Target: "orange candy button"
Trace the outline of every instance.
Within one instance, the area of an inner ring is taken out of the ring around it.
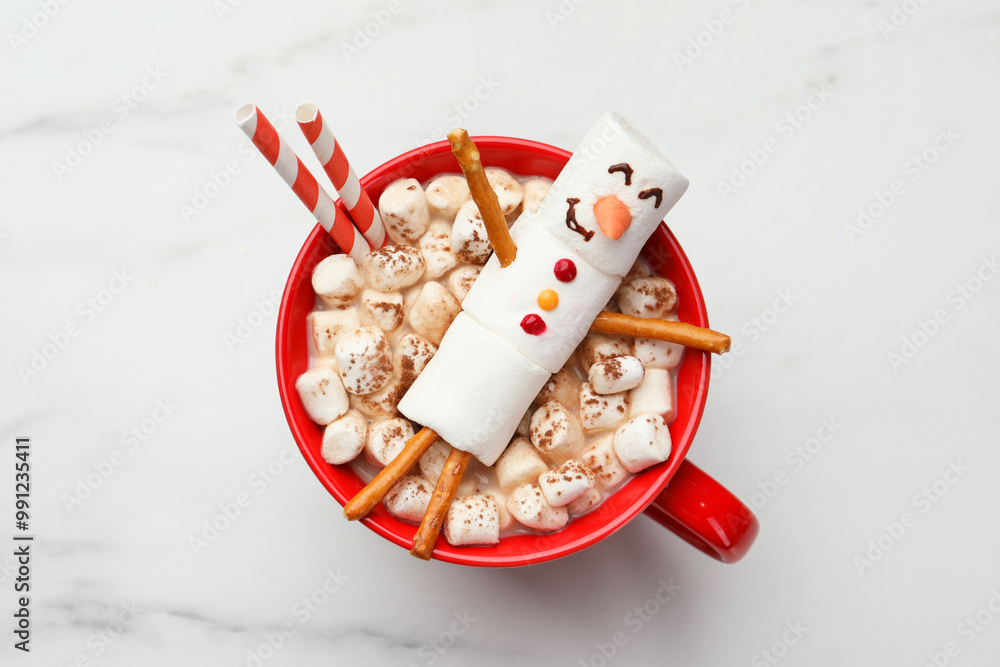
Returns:
[[[547,311],[551,311],[557,307],[559,300],[558,293],[551,289],[544,290],[538,295],[537,302],[540,308]]]

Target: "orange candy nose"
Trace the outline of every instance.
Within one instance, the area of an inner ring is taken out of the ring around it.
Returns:
[[[601,231],[606,237],[616,240],[622,236],[631,224],[632,217],[630,211],[617,196],[610,195],[601,198],[594,205],[594,214]]]

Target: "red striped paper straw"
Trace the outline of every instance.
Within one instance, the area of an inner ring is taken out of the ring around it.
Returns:
[[[382,248],[387,242],[387,236],[378,211],[367,194],[361,186],[360,182],[328,124],[324,120],[316,106],[311,104],[302,104],[297,108],[296,118],[303,133],[307,139],[346,207],[352,220],[374,249]]]
[[[358,265],[372,249],[348,217],[334,202],[328,193],[321,186],[260,110],[251,102],[237,109],[235,120],[253,143],[343,251],[351,256]]]

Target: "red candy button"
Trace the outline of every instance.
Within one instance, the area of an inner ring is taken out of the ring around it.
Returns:
[[[554,273],[557,279],[562,282],[569,282],[575,279],[577,272],[576,264],[570,259],[564,258],[557,261],[554,266]]]
[[[522,320],[520,324],[521,328],[527,333],[531,335],[540,335],[546,331],[546,325],[543,319],[538,314],[527,314]]]

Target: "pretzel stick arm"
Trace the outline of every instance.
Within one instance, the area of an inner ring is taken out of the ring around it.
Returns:
[[[451,131],[448,135],[452,150],[465,176],[473,198],[481,214],[490,243],[500,262],[501,267],[505,267],[515,260],[516,246],[509,232],[506,221],[496,195],[489,183],[484,171],[479,152],[466,130],[459,128]]]
[[[415,556],[424,560],[429,560],[441,529],[444,518],[456,493],[466,468],[471,458],[471,454],[457,449],[452,449],[444,465],[426,512],[414,539],[414,546],[410,553]]]
[[[364,517],[373,510],[396,482],[405,475],[438,438],[437,432],[425,427],[408,440],[403,450],[378,473],[375,478],[360,491],[345,505],[344,514],[350,521],[358,520]]]
[[[729,351],[732,339],[727,335],[708,329],[699,327],[686,323],[657,319],[636,317],[619,313],[601,312],[590,327],[591,332],[623,335],[660,340],[679,344],[719,355]]]

